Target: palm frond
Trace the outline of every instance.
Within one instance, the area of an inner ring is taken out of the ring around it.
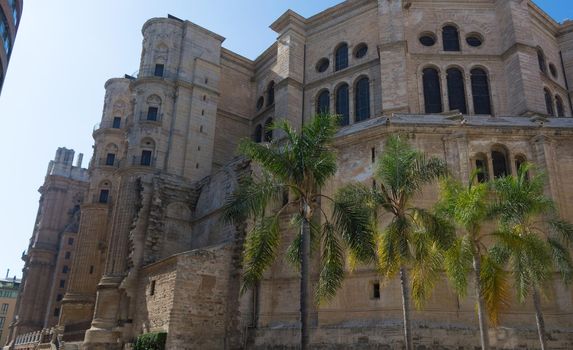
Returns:
[[[560,273],[563,281],[567,285],[569,285],[573,279],[573,260],[570,251],[558,240],[549,237],[548,242],[549,248],[551,252],[553,261],[556,271]]]
[[[228,222],[236,222],[244,220],[247,218],[255,218],[263,215],[270,202],[279,200],[285,187],[282,183],[278,182],[271,176],[264,171],[260,178],[255,180],[253,177],[247,177],[240,183],[238,187],[227,199],[223,209],[223,219]]]
[[[452,245],[447,251],[444,257],[444,265],[446,273],[454,289],[461,297],[465,297],[467,293],[467,283],[468,285],[467,277],[472,267],[472,244],[468,236],[457,238]]]
[[[392,221],[380,234],[376,236],[377,246],[377,266],[381,275],[389,279],[395,275],[399,270],[401,265],[405,265],[410,262],[411,254],[408,238],[411,230],[411,225],[406,218],[394,217]]]
[[[433,213],[426,209],[413,207],[409,209],[413,214],[413,219],[416,224],[431,240],[431,242],[437,243],[442,250],[447,250],[453,243],[456,237],[455,228],[449,221],[444,218]]]
[[[573,247],[573,224],[567,221],[558,218],[554,218],[548,221],[550,231],[554,239],[558,239],[563,244],[567,247]]]
[[[509,285],[507,277],[507,272],[500,266],[486,255],[482,257],[480,275],[480,288],[482,292],[490,321],[494,326],[498,326],[500,313],[509,307],[510,294],[509,289]]]
[[[413,233],[411,243],[415,252],[412,258],[410,275],[412,286],[412,299],[418,309],[421,309],[424,303],[431,295],[436,283],[441,275],[441,269],[443,265],[444,253],[443,249],[439,246],[437,242],[433,240],[425,232],[420,230]]]
[[[353,257],[358,261],[366,263],[373,261],[375,254],[375,247],[373,222],[375,215],[375,207],[370,190],[366,186],[359,184],[350,184],[340,189],[335,196],[334,201],[333,220],[336,230],[340,234]]]
[[[337,237],[335,228],[331,223],[327,223],[322,226],[322,240],[321,269],[316,294],[317,302],[322,302],[328,300],[333,297],[341,285],[344,277],[344,259],[343,250],[340,242]]]
[[[280,240],[279,229],[279,215],[269,217],[264,217],[257,221],[252,229],[247,235],[244,248],[243,259],[243,278],[242,293],[255,286],[257,282],[261,280],[264,272],[275,260]]]
[[[290,227],[294,228],[297,233],[294,239],[290,244],[287,249],[285,257],[286,261],[296,270],[300,270],[302,254],[302,241],[301,230],[304,218],[300,213],[297,213],[292,216],[290,223]],[[308,223],[310,227],[311,251],[311,255],[320,247],[320,234],[321,228],[313,220]]]

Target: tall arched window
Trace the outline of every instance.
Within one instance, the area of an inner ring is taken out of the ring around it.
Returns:
[[[475,157],[475,165],[477,173],[476,174],[478,182],[483,183],[487,181],[489,177],[489,174],[487,164],[487,159],[485,155],[486,154],[480,153]]]
[[[557,116],[560,117],[564,117],[565,115],[564,106],[562,98],[558,95],[557,94],[555,98],[556,102]]]
[[[316,103],[316,113],[319,114],[325,114],[329,113],[330,101],[330,94],[328,90],[325,90],[319,94]]]
[[[433,68],[427,68],[423,70],[423,87],[424,91],[425,113],[443,113],[442,104],[442,100],[440,84],[440,79],[439,74],[437,70]]]
[[[275,90],[275,85],[274,81],[272,81],[268,84],[267,93],[267,106],[272,106],[270,105],[274,104]]]
[[[263,130],[262,129],[262,125],[260,124],[258,124],[255,129],[255,134],[254,136],[255,142],[259,143],[262,142],[262,134]]]
[[[547,73],[547,67],[544,53],[542,49],[538,47],[537,52],[537,53],[539,68],[542,72]]]
[[[345,43],[339,45],[335,52],[335,71],[337,71],[348,67],[348,45]]]
[[[516,157],[515,155],[515,169],[518,171],[527,161],[525,156],[521,155],[517,155]],[[526,174],[526,179],[528,176],[528,174]]]
[[[491,115],[491,102],[489,85],[487,73],[483,69],[479,68],[475,68],[471,70],[471,82],[473,99],[474,109],[474,114],[480,114]]]
[[[452,110],[459,110],[463,114],[467,114],[467,109],[465,91],[464,79],[463,74],[459,69],[455,68],[451,68],[447,70],[447,81],[448,89],[449,109]]]
[[[146,138],[141,141],[141,156],[139,160],[139,164],[136,163],[133,165],[150,166],[154,165],[154,158],[153,158],[155,147],[155,141],[149,138]]]
[[[443,27],[442,34],[443,47],[444,51],[460,51],[460,47],[459,34],[458,29],[454,26],[448,25]]]
[[[267,142],[271,142],[273,139],[273,131],[272,129],[273,117],[269,118],[265,121],[264,130],[264,141]]]
[[[345,125],[349,125],[349,87],[346,83],[337,88],[336,93],[336,114],[341,116],[340,124],[344,126]]]
[[[510,173],[507,158],[508,160],[507,154],[504,150],[500,149],[494,149],[491,154],[492,158],[493,168],[493,172],[494,178],[504,177],[510,175]]]
[[[553,100],[551,92],[546,88],[544,90],[545,101],[547,114],[551,116],[555,115],[554,114]]]
[[[362,121],[368,119],[370,116],[370,103],[369,80],[366,76],[357,81],[355,88],[355,118],[356,122]]]

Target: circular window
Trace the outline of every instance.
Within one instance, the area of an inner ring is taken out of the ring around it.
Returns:
[[[323,58],[321,59],[320,59],[316,66],[316,70],[320,73],[322,73],[326,71],[328,69],[329,65],[329,61],[327,58]]]
[[[434,34],[432,33],[425,33],[420,36],[419,40],[422,45],[429,47],[435,45],[436,41],[436,38]]]
[[[549,69],[551,74],[554,78],[557,78],[558,75],[556,66],[554,64],[550,63],[549,65]]]
[[[257,102],[256,109],[257,107],[257,111],[261,110],[262,106],[263,108],[264,102],[264,98],[262,97],[260,97]]]
[[[358,58],[362,58],[367,55],[368,50],[368,46],[364,43],[362,43],[358,45],[355,50],[355,57]]]
[[[471,33],[466,37],[466,41],[468,45],[474,47],[478,47],[482,45],[483,44],[483,40],[481,36],[479,34],[475,33]]]

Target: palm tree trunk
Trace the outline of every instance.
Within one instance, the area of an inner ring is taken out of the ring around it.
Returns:
[[[541,350],[546,350],[546,334],[544,318],[541,308],[541,302],[539,292],[536,286],[533,289],[533,298],[536,315],[536,320],[538,332],[539,340],[540,340]]]
[[[480,336],[481,340],[482,350],[490,350],[489,340],[487,319],[485,313],[485,303],[482,291],[480,278],[481,264],[481,260],[479,254],[474,254],[473,259],[473,264],[475,276],[475,291],[477,298],[478,314],[478,318],[480,330]]]
[[[400,276],[402,296],[403,306],[404,333],[405,346],[405,350],[413,350],[413,345],[411,325],[410,318],[410,297],[409,284],[407,272],[406,268],[403,266],[401,266],[400,271]]]
[[[309,347],[309,307],[308,303],[310,294],[310,277],[309,273],[310,257],[310,225],[308,220],[304,217],[301,229],[302,242],[301,273],[300,296],[301,338],[301,350],[307,350]]]

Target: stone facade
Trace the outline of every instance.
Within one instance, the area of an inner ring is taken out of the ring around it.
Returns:
[[[8,272],[5,279],[0,279],[0,345],[3,346],[9,337],[10,325],[12,319],[14,318],[15,310],[19,287],[21,281],[15,277],[9,279]]]
[[[2,89],[3,84],[6,74],[10,57],[19,26],[23,8],[23,0],[0,0],[0,78],[0,94]]]
[[[138,75],[108,80],[101,123],[94,130],[95,145],[79,221],[75,257],[59,320],[60,345],[90,350],[126,348],[140,333],[166,331],[168,349],[294,349],[298,340],[298,274],[280,258],[255,289],[240,295],[240,256],[246,225],[232,226],[219,219],[225,199],[251,171],[249,164],[234,156],[239,141],[247,136],[263,142],[278,137],[264,127],[275,118],[285,118],[298,127],[321,109],[346,115],[348,121],[335,136],[340,170],[324,191],[330,193],[349,181],[372,183],[372,166],[388,135],[401,133],[426,153],[445,159],[453,175],[465,181],[480,163],[492,178],[501,172],[514,174],[522,161],[531,161],[548,176],[547,192],[556,201],[561,215],[573,221],[573,182],[568,175],[573,171],[573,122],[571,105],[573,74],[573,22],[557,23],[529,0],[428,1],[424,0],[349,0],[307,19],[289,10],[270,26],[278,35],[277,41],[253,62],[222,47],[224,38],[194,24],[174,17],[149,19],[143,27],[143,47]],[[371,267],[362,267],[350,274],[335,299],[312,309],[312,341],[317,348],[396,349],[402,347],[399,287],[397,281],[385,281],[379,298],[371,292],[380,279]],[[472,349],[479,343],[473,296],[459,300],[445,281],[438,285],[427,306],[413,315],[416,348]],[[556,280],[548,289],[544,304],[552,349],[573,349],[573,294]],[[502,327],[490,330],[491,343],[498,349],[537,348],[532,305],[514,305],[502,316]],[[437,188],[428,186],[419,204],[430,208],[437,198]],[[21,304],[21,322],[32,318]],[[285,237],[294,235],[284,223]]]

